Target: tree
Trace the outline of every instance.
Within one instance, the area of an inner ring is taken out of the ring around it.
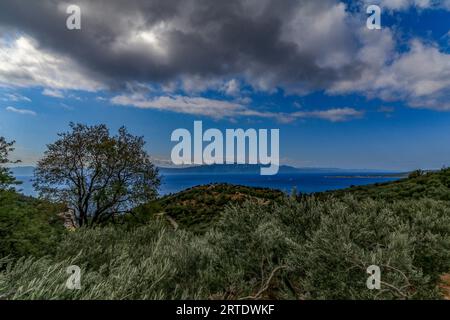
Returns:
[[[42,198],[65,203],[74,210],[80,226],[85,225],[93,225],[104,222],[116,215],[123,214],[130,211],[134,207],[156,198],[160,181],[157,170],[152,163],[148,154],[144,149],[145,142],[142,137],[137,137],[128,133],[125,127],[120,128],[116,136],[110,136],[108,128],[104,125],[90,126],[70,123],[71,131],[59,134],[59,138],[54,144],[49,144],[42,160],[38,162],[35,172],[35,179],[34,186]]]
[[[408,178],[412,179],[413,178],[417,178],[423,176],[425,173],[421,170],[419,169],[414,171],[409,174]]]
[[[9,153],[14,151],[13,144],[14,146],[15,141],[7,142],[4,137],[0,137],[0,190],[4,190],[8,188],[12,185],[20,184],[12,175],[9,169],[3,166],[6,164],[11,163],[17,163],[20,161],[9,161]]]

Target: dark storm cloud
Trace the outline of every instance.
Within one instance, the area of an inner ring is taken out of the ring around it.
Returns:
[[[245,77],[250,83],[265,89],[271,88],[275,84],[296,90],[325,87],[334,81],[358,76],[361,66],[350,63],[341,57],[351,56],[356,44],[346,17],[345,8],[332,0],[312,1],[285,0],[281,1],[255,0],[233,0],[221,1],[199,0],[162,0],[158,1],[120,0],[70,1],[70,4],[78,4],[82,10],[82,31],[68,31],[65,26],[67,16],[65,9],[69,3],[51,0],[30,1],[26,0],[1,0],[0,5],[0,26],[18,30],[36,39],[42,48],[68,56],[95,74],[98,79],[112,86],[119,86],[130,81],[165,82],[183,77],[195,76],[207,79],[235,76]],[[152,42],[145,44],[145,33],[157,39]]]
[[[140,96],[155,88],[158,94],[172,94],[199,95],[210,89],[220,93],[229,91],[234,98],[249,85],[254,89],[269,92],[281,87],[288,93],[303,94],[322,89],[328,94],[358,93],[372,98],[377,97],[387,101],[403,100],[413,107],[449,110],[450,67],[450,55],[436,45],[411,36],[408,50],[397,52],[395,32],[387,27],[374,31],[366,28],[365,0],[349,9],[347,5],[338,0],[73,0],[66,2],[51,0],[1,0],[0,8],[0,86],[39,87],[67,90],[81,90],[96,91],[106,88],[126,90],[131,95],[119,101],[129,101],[131,105],[160,106],[158,101],[146,101]],[[66,10],[69,4],[78,4],[81,8],[82,30],[71,31],[66,28]],[[224,89],[231,80],[235,81],[233,90]],[[412,2],[405,0],[403,8],[408,8]],[[180,100],[170,101],[178,109]]]

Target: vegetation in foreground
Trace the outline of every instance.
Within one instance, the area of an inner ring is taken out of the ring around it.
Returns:
[[[347,197],[339,200],[319,201],[311,198],[300,202],[291,199],[269,206],[261,206],[256,202],[247,202],[243,205],[227,207],[216,224],[205,234],[199,235],[183,230],[176,230],[156,220],[139,227],[112,226],[78,230],[67,234],[56,245],[56,254],[40,257],[4,258],[0,260],[0,294],[7,299],[250,299],[432,299],[441,297],[437,284],[440,275],[449,270],[450,260],[450,208],[442,202],[431,200],[414,200],[391,203]],[[382,272],[382,291],[366,289],[366,268],[373,264],[380,265]],[[66,268],[74,264],[82,268],[81,290],[68,290],[65,285],[67,279]]]
[[[448,198],[450,171],[415,175],[398,182],[310,196],[294,195],[288,197],[276,191],[226,185],[213,185],[193,188],[181,193],[153,200],[153,188],[159,183],[149,159],[138,151],[136,159],[150,175],[151,188],[148,192],[151,201],[138,206],[116,219],[92,222],[88,221],[74,231],[64,230],[57,214],[65,207],[49,201],[24,197],[16,193],[11,186],[16,183],[7,170],[0,171],[0,180],[4,184],[0,191],[0,299],[437,299],[443,297],[438,284],[441,276],[450,270],[450,209]],[[138,190],[125,188],[121,177],[113,183],[99,179],[92,189],[104,188],[90,199],[106,204],[118,197],[138,196],[138,203],[142,201]],[[100,139],[100,144],[87,145],[87,149],[100,146],[104,155],[110,162],[111,173],[122,163],[117,140]],[[382,268],[382,290],[367,290],[367,267],[376,264]],[[67,268],[74,264],[81,268],[81,290],[69,290],[66,286]],[[51,170],[41,167],[41,181],[51,184],[53,175],[60,179],[60,162],[48,158]],[[83,180],[98,169],[95,157],[89,171],[82,167],[64,172],[83,174]],[[3,164],[12,145],[2,139]],[[119,217],[113,213],[119,207],[113,206],[106,216]],[[138,170],[127,171],[131,176],[139,178]],[[138,139],[136,150],[141,150],[143,141]],[[82,192],[83,188],[75,184],[71,188]]]

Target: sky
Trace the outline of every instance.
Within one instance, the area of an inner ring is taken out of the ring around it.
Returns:
[[[390,170],[437,169],[450,164],[450,0],[372,0],[350,1],[324,0],[234,0],[220,1],[198,0],[136,0],[54,1],[1,0],[0,5],[0,135],[17,142],[13,157],[33,166],[58,133],[68,130],[70,122],[93,124],[106,123],[113,133],[121,126],[126,126],[132,134],[145,136],[147,150],[157,164],[168,165],[174,142],[170,141],[171,132],[179,128],[193,129],[194,120],[202,120],[204,128],[233,129],[280,129],[280,163],[300,167],[321,167]],[[66,7],[76,3],[81,9],[81,30],[68,30]],[[366,7],[373,4],[381,7],[381,30],[368,30]]]

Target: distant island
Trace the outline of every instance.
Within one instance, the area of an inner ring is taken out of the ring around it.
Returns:
[[[174,167],[159,167],[161,174],[237,174],[260,174],[260,169],[264,165],[232,164],[215,164],[213,165],[204,165],[188,167],[182,167],[178,168]],[[348,176],[343,174],[359,173],[358,174],[370,173],[380,177],[392,176],[394,177],[407,175],[407,173],[387,172],[382,170],[360,169],[351,169],[311,167],[305,167],[299,168],[286,165],[280,165],[278,174],[299,174],[318,173],[323,174],[325,173],[330,174],[341,173],[346,177]]]
[[[342,179],[369,179],[388,178],[386,177],[393,178],[407,178],[409,174],[409,172],[404,172],[406,173],[382,173],[374,175],[375,174],[361,175],[341,175],[325,176],[325,178]]]

